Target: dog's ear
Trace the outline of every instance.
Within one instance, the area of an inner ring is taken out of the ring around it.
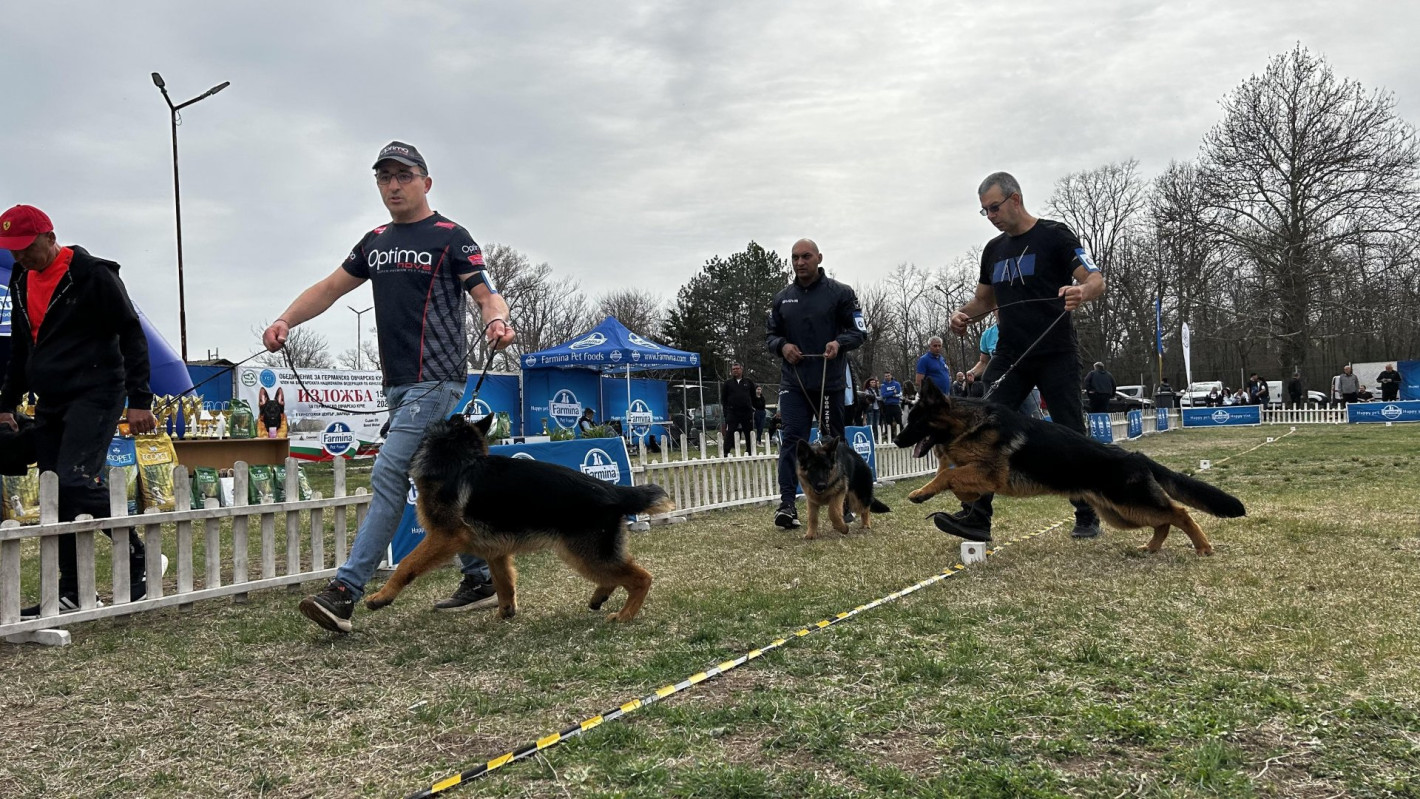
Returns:
[[[928,379],[923,381],[920,393],[923,400],[935,401],[946,400],[945,396],[932,380]]]
[[[492,424],[494,420],[494,414],[489,413],[474,424],[474,428],[478,430],[486,437],[491,429]]]
[[[810,446],[807,440],[803,439],[799,439],[796,443],[795,450],[795,454],[798,461],[802,463],[810,456],[811,452]]]
[[[823,450],[826,454],[831,456],[835,454],[840,442],[839,438],[835,436],[831,436],[820,440],[820,443]]]

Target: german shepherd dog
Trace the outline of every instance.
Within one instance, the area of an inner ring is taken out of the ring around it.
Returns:
[[[638,614],[653,579],[629,554],[624,518],[627,514],[668,512],[675,506],[660,486],[621,487],[559,465],[489,454],[487,433],[493,420],[491,415],[473,424],[458,416],[432,424],[412,460],[410,473],[418,492],[416,509],[426,535],[379,591],[364,600],[372,611],[388,606],[411,581],[463,551],[479,555],[488,562],[498,601],[497,617],[510,618],[516,614],[516,573],[513,554],[551,548],[573,569],[596,585],[588,606],[598,611],[619,585],[627,590],[628,598],[620,611],[608,617],[627,623]]]
[[[989,492],[1019,497],[1051,493],[1085,501],[1110,525],[1123,529],[1153,527],[1154,535],[1141,550],[1158,552],[1173,525],[1187,534],[1198,555],[1211,555],[1214,548],[1183,505],[1227,519],[1246,515],[1242,502],[1222,490],[1169,469],[1143,455],[1108,446],[1057,424],[1027,418],[1008,408],[979,399],[947,398],[929,381],[924,381],[922,392],[895,444],[899,447],[914,447],[913,456],[921,458],[931,449],[940,462],[933,480],[909,494],[909,499],[917,504],[948,490],[967,503]]]
[[[892,509],[873,497],[873,477],[869,466],[855,450],[837,437],[828,437],[811,445],[803,439],[798,440],[795,451],[797,476],[806,497],[808,508],[808,524],[803,539],[816,539],[820,509],[826,506],[831,525],[841,534],[847,535],[850,529],[842,516],[845,497],[852,510],[860,516],[862,529],[871,529],[871,512],[886,513]]]

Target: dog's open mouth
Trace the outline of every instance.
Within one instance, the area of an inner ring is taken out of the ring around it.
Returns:
[[[930,436],[917,442],[914,446],[912,454],[914,459],[921,458],[928,454],[932,447]]]

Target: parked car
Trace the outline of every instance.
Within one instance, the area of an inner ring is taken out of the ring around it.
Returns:
[[[1222,392],[1226,390],[1222,381],[1200,381],[1190,383],[1186,391],[1181,394],[1179,400],[1179,407],[1206,406],[1209,393],[1215,388]]]
[[[1152,399],[1141,396],[1134,396],[1121,390],[1117,389],[1114,396],[1107,402],[1106,412],[1113,413],[1134,410],[1146,410],[1155,407]],[[1082,390],[1081,394],[1083,407],[1088,411],[1089,403],[1087,393]],[[1143,386],[1128,387],[1137,388],[1142,392]]]

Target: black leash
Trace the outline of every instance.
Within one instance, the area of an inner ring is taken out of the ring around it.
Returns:
[[[992,383],[984,394],[982,399],[989,399],[990,397],[1003,381],[1029,354],[1049,333],[1059,322],[1070,314],[1070,310],[1063,310],[1059,316],[1043,331],[1021,355],[1016,358],[1003,374]]]
[[[805,355],[801,354],[802,358],[819,358],[823,360],[824,367],[821,375],[819,409],[819,431],[822,438],[828,436],[827,418],[829,411],[829,399],[826,389],[826,377],[829,360],[825,354]],[[797,368],[792,370],[807,403],[813,404],[813,399],[799,375]],[[790,366],[797,366],[795,363]]]
[[[313,400],[312,405],[352,415],[364,415],[391,414],[398,409],[417,402],[440,387],[443,383],[452,381],[445,380],[436,382],[422,393],[412,398],[408,398],[396,406],[374,411],[335,406]],[[282,351],[288,366],[301,389],[309,396],[314,396],[313,392],[306,386],[292,360],[289,348],[283,344]],[[488,356],[473,393],[473,399],[477,398],[479,390],[490,369],[498,349],[490,347]],[[464,356],[465,361],[471,356],[478,343],[476,338],[470,345]],[[484,335],[494,322],[507,322],[501,318],[494,318],[486,323],[483,328]]]

